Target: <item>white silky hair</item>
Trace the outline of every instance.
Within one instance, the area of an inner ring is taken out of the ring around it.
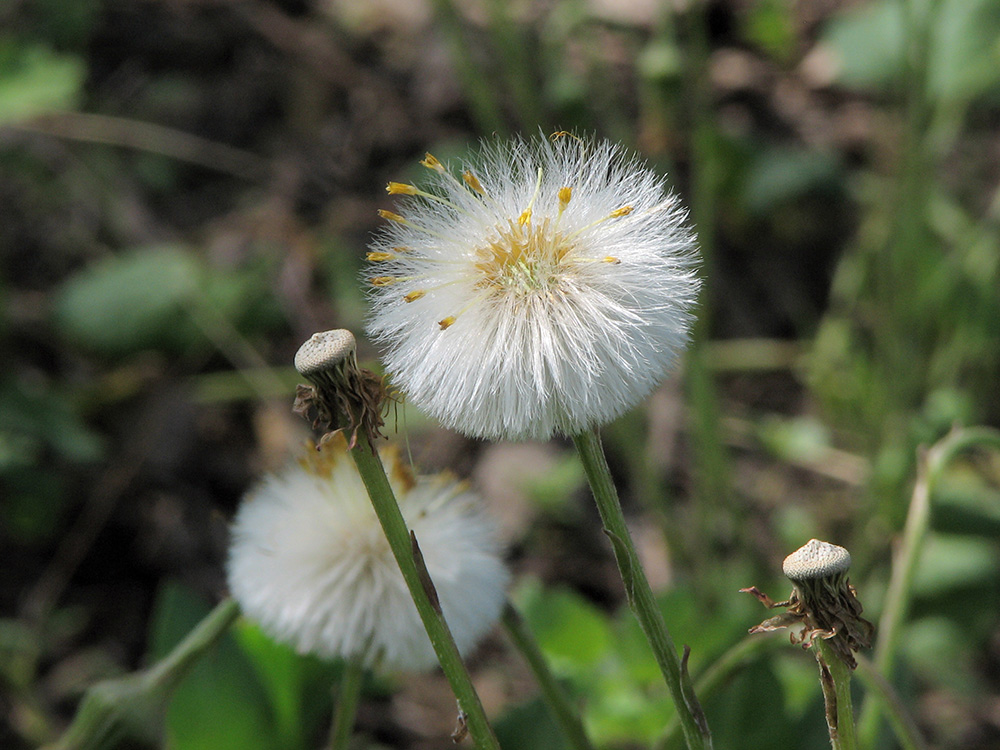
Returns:
[[[249,492],[234,521],[227,570],[230,589],[245,614],[256,621],[273,639],[293,645],[298,651],[327,658],[363,655],[367,664],[402,670],[425,670],[437,664],[434,651],[353,462],[342,447],[325,445],[323,450],[343,450],[325,473],[304,462],[268,476]],[[393,451],[383,456],[403,517],[417,538],[429,573],[437,589],[443,612],[461,653],[466,654],[499,619],[509,575],[501,559],[493,525],[483,511],[478,496],[449,475],[403,481],[398,458]]]
[[[699,287],[695,238],[685,212],[659,175],[615,145],[567,137],[486,145],[477,161],[462,168],[479,183],[458,179],[442,166],[428,170],[428,185],[406,195],[370,247],[372,282],[368,333],[384,350],[385,368],[406,399],[450,428],[483,439],[545,439],[555,434],[572,434],[609,422],[644,399],[663,380],[687,342]]]

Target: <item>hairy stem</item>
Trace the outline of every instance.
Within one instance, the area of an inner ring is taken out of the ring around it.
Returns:
[[[611,541],[625,588],[627,599],[649,642],[673,700],[680,720],[685,740],[690,750],[706,750],[712,747],[711,735],[703,712],[694,692],[686,668],[686,663],[680,659],[652,591],[627,527],[616,490],[607,465],[599,437],[596,431],[584,431],[573,438],[582,461],[607,535]]]
[[[482,750],[501,750],[441,610],[436,591],[422,560],[417,539],[408,529],[398,506],[380,458],[363,431],[359,431],[356,445],[351,449],[351,453],[396,560],[428,634],[443,671],[457,699],[460,712],[458,721],[466,727],[476,746]]]
[[[850,688],[851,670],[823,638],[816,638],[813,643],[820,672],[820,680],[826,708],[826,717],[833,750],[857,750],[858,746]]]

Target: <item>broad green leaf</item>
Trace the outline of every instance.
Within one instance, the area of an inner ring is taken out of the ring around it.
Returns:
[[[56,322],[64,334],[84,347],[103,354],[120,355],[158,346],[171,346],[182,343],[183,324],[187,322],[185,307],[190,305],[202,284],[204,269],[195,256],[183,248],[174,246],[155,246],[104,259],[76,274],[59,290],[55,305]]]
[[[172,750],[282,750],[275,732],[268,701],[253,666],[228,633],[181,683],[175,692],[168,709],[166,727],[166,746]],[[151,652],[154,658],[162,657],[186,635],[211,609],[195,595],[177,584],[167,583],[160,590],[152,617]]]
[[[329,716],[331,708],[331,688],[339,678],[340,666],[322,662],[314,658],[297,654],[291,647],[276,643],[253,622],[245,619],[234,627],[233,635],[249,659],[270,702],[275,732],[283,749],[307,748],[320,726],[319,722]]]
[[[544,652],[553,660],[554,666],[567,673],[579,672],[606,657],[612,646],[613,638],[608,616],[577,594],[567,589],[543,589],[539,581],[527,581],[521,588],[517,597],[526,620]]]
[[[14,123],[52,112],[75,108],[85,76],[85,68],[82,60],[72,56],[59,55],[41,46],[23,46],[10,39],[0,39],[0,125]]]

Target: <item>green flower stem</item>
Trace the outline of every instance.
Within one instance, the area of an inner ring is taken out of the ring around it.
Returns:
[[[763,637],[757,634],[744,638],[732,646],[705,670],[694,682],[695,694],[704,697],[711,696],[760,652],[774,648],[779,639]],[[667,726],[664,732],[653,745],[654,750],[664,750],[677,746],[680,724],[679,719],[675,716]],[[787,645],[787,640],[782,641]]]
[[[501,620],[509,638],[525,659],[535,676],[541,690],[543,699],[559,724],[570,747],[574,750],[594,750],[587,736],[581,719],[564,690],[552,673],[539,646],[519,612],[508,602],[504,608]]]
[[[878,626],[878,638],[873,659],[875,670],[890,680],[901,636],[902,626],[908,612],[915,573],[929,528],[931,513],[931,500],[935,485],[943,471],[957,454],[972,447],[981,446],[1000,450],[1000,431],[992,428],[980,427],[955,430],[931,447],[920,459],[917,476],[904,528],[902,542],[894,561],[882,614]],[[871,699],[867,699],[862,708],[859,731],[865,747],[872,749],[875,745],[879,727],[878,705]]]
[[[815,638],[813,644],[820,669],[821,681],[826,709],[832,750],[857,750],[858,746],[850,688],[851,670],[823,638]]]
[[[364,674],[364,654],[358,654],[346,661],[338,690],[335,696],[336,706],[332,723],[329,745],[329,750],[346,750],[353,731]]]
[[[83,698],[74,720],[63,736],[48,750],[104,750],[127,736],[151,740],[162,720],[162,712],[173,690],[188,673],[195,663],[219,641],[239,614],[238,605],[230,598],[221,602],[161,661],[149,668],[120,678],[99,682],[89,688]]]
[[[499,750],[499,744],[488,721],[483,707],[442,613],[433,584],[423,563],[416,537],[410,532],[400,511],[379,456],[363,432],[359,431],[351,453],[388,541],[445,675],[458,701],[460,716],[476,746],[482,750]]]
[[[687,746],[692,750],[709,750],[712,746],[711,735],[703,712],[692,687],[685,665],[680,659],[649,584],[625,521],[616,490],[607,465],[598,432],[589,430],[580,433],[573,438],[589,481],[606,533],[611,540],[629,604],[639,621],[666,682],[678,714]]]

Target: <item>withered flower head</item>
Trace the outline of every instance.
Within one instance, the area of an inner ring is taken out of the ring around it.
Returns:
[[[316,333],[300,347],[294,358],[295,368],[313,385],[298,385],[294,410],[303,416],[312,415],[313,428],[321,427],[326,431],[321,442],[340,429],[346,428],[351,434],[349,445],[354,446],[360,428],[373,444],[383,426],[382,411],[388,395],[381,379],[369,370],[358,368],[355,336],[349,331],[341,329]]]
[[[770,608],[786,607],[786,611],[750,629],[751,633],[770,631],[782,628],[796,629],[791,636],[791,641],[809,647],[815,637],[826,639],[836,654],[852,669],[857,667],[853,652],[870,647],[874,629],[872,624],[860,616],[863,610],[854,588],[846,577],[852,559],[845,548],[814,539],[784,559],[783,572],[793,582],[793,589],[788,601],[776,603],[755,587],[741,590],[753,595]]]

